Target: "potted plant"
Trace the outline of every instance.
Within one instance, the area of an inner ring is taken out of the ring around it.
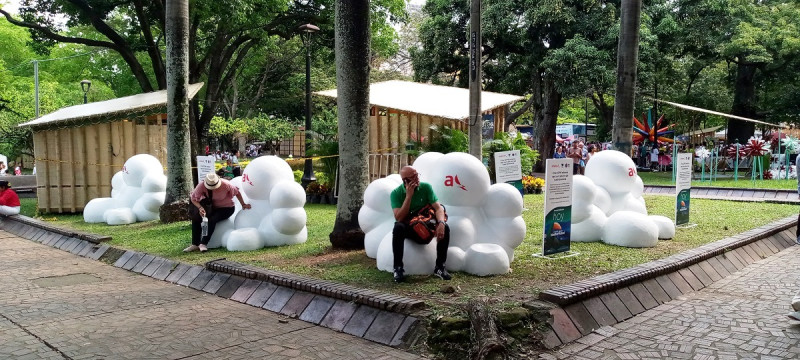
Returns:
[[[318,195],[320,200],[319,203],[322,204],[329,204],[329,197],[328,195],[330,191],[329,187],[323,184],[320,184],[320,185],[317,191],[318,191]]]
[[[536,178],[535,176],[532,182],[533,190],[534,195],[535,194],[541,194],[543,189],[543,187],[545,184],[545,182],[543,178]]]
[[[534,176],[528,175],[524,175],[522,181],[525,194],[532,194],[534,189],[533,182],[535,178]]]
[[[311,203],[315,204],[320,202],[320,193],[319,193],[321,185],[315,181],[310,183],[309,183],[306,189],[306,193],[310,196],[311,200]]]
[[[534,163],[539,160],[539,155],[537,151],[531,149],[527,144],[519,131],[516,135],[501,132],[496,134],[494,140],[488,142],[483,145],[483,157],[488,159],[488,169],[490,174],[490,178],[493,182],[496,179],[494,161],[494,153],[498,152],[514,150],[520,150],[522,172],[527,173],[531,172]]]

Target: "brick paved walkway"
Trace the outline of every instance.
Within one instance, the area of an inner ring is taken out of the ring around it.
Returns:
[[[0,359],[84,359],[88,358],[131,359],[418,359],[418,356],[300,321],[191,289],[159,281],[16,237],[0,230],[0,355]]]
[[[788,319],[785,314],[790,311],[790,299],[800,288],[800,246],[794,246],[768,258],[756,262],[698,292],[691,293],[647,311],[631,319],[613,326],[604,327],[572,344],[550,353],[540,355],[544,359],[562,358],[582,359],[800,359],[800,323]]]

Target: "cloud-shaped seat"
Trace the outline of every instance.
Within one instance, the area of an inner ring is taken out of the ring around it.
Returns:
[[[238,201],[234,200],[235,212],[228,220],[218,223],[214,233],[208,244],[208,248],[225,247],[230,251],[245,251],[258,249],[267,246],[278,246],[304,243],[307,239],[306,213],[303,207],[306,200],[306,194],[301,185],[295,182],[291,168],[285,160],[275,156],[262,156],[251,161],[240,176],[231,180],[232,184],[238,187],[245,202],[251,205],[251,209],[243,210]]]
[[[164,203],[167,180],[162,166],[158,159],[148,154],[139,154],[131,157],[124,163],[123,168],[112,177],[112,184],[111,198],[96,198],[91,200],[85,205],[83,213],[84,221],[88,223],[99,223],[104,222],[110,225],[120,225],[129,224],[139,221],[147,221],[159,219],[159,207]]]
[[[462,271],[481,276],[507,273],[513,260],[514,250],[525,239],[526,227],[521,215],[523,207],[522,197],[517,189],[507,184],[491,184],[488,172],[480,160],[466,153],[453,153],[445,154],[429,152],[417,158],[413,165],[420,175],[420,180],[431,184],[436,195],[447,211],[451,233],[446,266],[450,271]],[[398,173],[387,177],[373,181],[364,192],[364,203],[359,213],[359,225],[365,233],[365,249],[368,256],[377,260],[377,266],[380,270],[392,272],[393,268],[392,231],[395,221],[390,201],[390,193],[403,183]],[[419,245],[410,240],[405,240],[404,267],[406,274],[430,274],[434,270],[436,254],[435,240],[427,245]]]
[[[582,242],[602,241],[609,244],[628,247],[655,247],[659,239],[671,239],[675,234],[675,227],[671,220],[662,216],[647,216],[647,210],[642,196],[644,185],[636,171],[636,167],[631,158],[620,152],[612,150],[604,150],[593,155],[586,167],[585,176],[577,175],[573,176],[572,221],[571,241]]]

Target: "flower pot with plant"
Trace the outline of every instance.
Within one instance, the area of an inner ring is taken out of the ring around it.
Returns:
[[[318,182],[314,181],[314,182],[309,183],[306,189],[306,192],[311,199],[311,203],[315,204],[320,202],[320,190],[321,186]]]

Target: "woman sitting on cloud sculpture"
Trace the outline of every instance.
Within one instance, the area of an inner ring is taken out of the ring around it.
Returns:
[[[251,205],[246,203],[240,193],[239,188],[226,180],[220,178],[216,173],[208,173],[203,180],[192,192],[190,196],[191,203],[198,211],[191,211],[192,231],[192,245],[182,250],[185,252],[192,252],[197,251],[204,252],[208,250],[207,246],[211,237],[213,234],[217,223],[229,218],[234,214],[235,208],[233,198],[236,197],[243,209],[250,209]],[[203,217],[207,217],[208,223],[208,230],[207,235],[201,236],[201,223]],[[211,205],[207,213],[205,208],[200,203],[205,199],[211,199]]]

